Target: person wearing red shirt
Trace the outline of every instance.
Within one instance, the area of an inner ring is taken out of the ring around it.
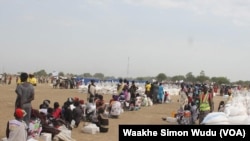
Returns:
[[[61,118],[61,114],[62,110],[60,107],[59,103],[58,102],[54,102],[54,109],[52,115],[55,119]]]

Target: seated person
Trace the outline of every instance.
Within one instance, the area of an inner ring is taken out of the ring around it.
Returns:
[[[107,115],[105,115],[104,111],[106,111],[102,108],[99,108],[97,114],[97,122],[94,123],[100,128],[100,132],[108,132],[109,126],[109,119]]]
[[[118,118],[122,111],[122,106],[120,101],[118,101],[118,97],[120,96],[114,96],[114,100],[112,101],[109,110],[110,108],[109,115],[110,113],[110,117],[117,118]]]
[[[89,99],[89,101],[86,105],[86,109],[85,114],[86,112],[86,120],[91,121],[92,121],[92,116],[96,114],[96,104],[94,103],[94,99]]]
[[[50,100],[44,100],[43,102],[39,107],[39,109],[45,109],[49,108],[50,102]]]
[[[26,141],[28,136],[27,128],[28,130],[28,128],[26,124],[23,120],[23,118],[25,115],[26,114],[24,110],[19,108],[18,107],[15,111],[14,115],[15,119],[9,120],[7,124],[6,131],[6,136],[8,141]]]
[[[103,108],[105,108],[105,103],[103,99],[103,95],[98,95],[98,97],[95,102],[96,104],[96,109]]]
[[[54,105],[53,113],[52,114],[55,119],[61,118],[61,114],[62,110],[60,107],[59,103],[57,102],[55,102]]]
[[[218,112],[224,112],[225,106],[225,102],[224,101],[220,101],[218,108]]]
[[[82,119],[83,113],[83,111],[79,101],[76,101],[74,104],[75,108],[73,110],[73,119],[75,122],[75,123],[74,127],[77,128]]]
[[[50,100],[44,100],[43,102],[39,107],[39,112],[41,112],[45,114],[46,115],[47,114],[47,110],[48,110],[50,104]]]

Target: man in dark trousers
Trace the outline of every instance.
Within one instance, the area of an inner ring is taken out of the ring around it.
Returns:
[[[154,104],[159,103],[157,97],[159,89],[159,86],[157,81],[155,81],[154,83],[153,81],[150,92],[152,96],[152,100]]]

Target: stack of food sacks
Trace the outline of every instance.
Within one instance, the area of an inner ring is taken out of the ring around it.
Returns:
[[[204,119],[201,124],[208,125],[224,124],[239,125],[247,124],[250,125],[250,93],[248,92],[235,92],[231,101],[227,102],[225,106],[224,112],[214,112],[207,115]]]
[[[232,101],[230,101],[227,103],[226,103],[224,112],[227,116],[229,120],[230,124],[238,124],[236,125],[243,124],[250,124],[245,122],[249,116],[247,112],[248,111],[247,109],[250,104],[247,100],[248,95],[243,93],[234,93]]]

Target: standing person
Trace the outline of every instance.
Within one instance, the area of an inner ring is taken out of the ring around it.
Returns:
[[[11,120],[8,121],[6,129],[6,136],[8,141],[27,141],[28,137],[28,135],[27,131],[28,127],[24,121],[23,122],[23,118],[25,115],[26,114],[24,110],[20,108],[17,108],[15,111],[14,115],[15,119]]]
[[[152,100],[154,104],[158,103],[157,94],[158,96],[159,89],[159,85],[157,81],[156,81],[152,83],[150,92],[152,96]]]
[[[126,102],[129,102],[130,98],[129,85],[129,81],[125,79],[124,80],[124,89],[123,87],[124,98]]]
[[[162,83],[159,83],[158,97],[158,101],[159,103],[163,103],[164,99],[164,89],[162,85]]]
[[[134,103],[132,104],[135,105],[136,93],[136,92],[138,88],[135,84],[135,81],[132,81],[132,83],[129,89],[131,97],[130,98],[130,103]]]
[[[179,92],[179,99],[178,100],[180,105],[180,109],[183,110],[184,110],[185,105],[189,104],[188,103],[188,100],[187,91],[186,87],[184,83],[181,83],[181,88]]]
[[[31,73],[28,75],[28,77],[27,81],[33,85],[34,86],[38,85],[37,84],[37,80],[34,75],[35,74]]]
[[[8,81],[9,79],[8,84],[9,85],[10,85],[12,80],[12,76],[10,74]]]
[[[145,93],[147,96],[148,97],[152,100],[152,96],[150,92],[151,88],[151,83],[148,81],[146,81],[145,88]]]
[[[2,84],[3,75],[1,73],[0,76],[0,84]]]
[[[27,73],[21,73],[20,78],[21,79],[21,83],[18,85],[17,86],[15,91],[17,95],[15,106],[15,108],[21,108],[27,113],[24,117],[23,120],[27,123],[25,124],[29,125],[31,114],[32,107],[31,103],[34,99],[34,89],[33,85],[28,82],[27,83],[28,75]]]
[[[229,96],[228,97],[225,103],[227,104],[232,102],[232,98],[233,99],[231,87],[228,87],[227,90],[227,94],[225,94]]]
[[[87,101],[91,100],[89,99],[94,99],[96,92],[96,87],[94,83],[94,80],[91,80],[91,82],[88,86],[88,92]]]
[[[209,86],[205,85],[203,87],[202,93],[200,95],[199,113],[199,123],[201,123],[205,117],[206,116],[211,112],[214,110],[213,99],[212,93],[209,93],[208,91],[208,87]]]
[[[117,95],[123,95],[124,85],[124,80],[123,79],[119,79],[119,83],[117,85]]]

